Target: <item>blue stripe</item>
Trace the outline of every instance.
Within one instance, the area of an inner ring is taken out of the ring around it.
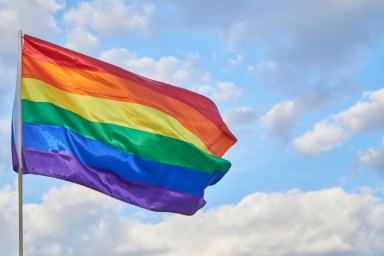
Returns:
[[[104,144],[100,142],[83,137],[72,131],[63,127],[38,124],[23,123],[23,147],[34,148],[47,151],[69,153],[75,156],[81,162],[93,168],[112,173],[124,179],[137,182],[146,183],[197,196],[202,195],[207,186],[215,184],[226,174],[220,171],[208,173],[182,167],[164,164],[144,159],[133,154],[129,154]]]

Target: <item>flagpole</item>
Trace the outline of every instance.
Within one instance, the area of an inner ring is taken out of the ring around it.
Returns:
[[[23,169],[22,158],[22,130],[21,107],[22,109],[21,102],[21,90],[22,56],[22,52],[23,38],[22,31],[18,31],[18,63],[17,67],[16,88],[15,100],[16,112],[16,131],[17,135],[16,144],[16,148],[18,159],[19,164],[18,173],[18,189],[19,225],[19,256],[23,256],[23,202],[22,183],[23,185],[22,178]]]
[[[18,171],[18,187],[19,209],[19,256],[23,256],[23,205],[22,186],[22,168],[19,168]]]

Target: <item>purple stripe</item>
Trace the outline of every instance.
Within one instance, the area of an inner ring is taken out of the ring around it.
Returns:
[[[171,212],[179,213],[187,215],[192,215],[206,204],[202,196],[196,197],[156,186],[147,184],[134,182],[122,179],[111,173],[92,168],[80,162],[72,155],[67,153],[46,151],[30,148],[23,148],[23,158],[24,168],[23,173],[28,174],[37,174],[56,178],[80,184],[98,191],[120,200],[152,211]]]
[[[12,149],[12,162],[13,170],[16,172],[18,172],[19,164],[17,153],[16,147],[12,137],[11,151]]]

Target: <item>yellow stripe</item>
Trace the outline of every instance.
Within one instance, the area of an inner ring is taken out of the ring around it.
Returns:
[[[184,127],[173,117],[153,108],[135,103],[116,101],[95,97],[76,94],[65,92],[40,80],[29,78],[22,78],[22,98],[36,102],[49,102],[61,107],[81,116],[86,119],[95,122],[114,124],[161,135],[189,142],[205,152],[210,153],[204,143],[195,135]]]

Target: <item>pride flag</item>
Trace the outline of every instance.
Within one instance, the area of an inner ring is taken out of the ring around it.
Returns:
[[[221,157],[236,140],[223,121],[214,103],[206,97],[187,90],[140,76],[115,66],[28,35],[23,36],[21,83],[20,95],[16,95],[16,101],[21,104],[20,123],[13,126],[13,139],[20,128],[22,136],[20,150],[12,143],[13,170],[17,171],[20,165],[18,159],[22,159],[22,174],[37,174],[61,179],[83,185],[128,203],[155,211],[175,212],[190,215],[205,205],[204,194],[205,188],[218,182],[230,168],[231,163]]]

